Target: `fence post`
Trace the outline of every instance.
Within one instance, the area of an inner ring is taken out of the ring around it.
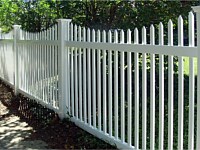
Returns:
[[[198,57],[197,55],[198,63],[198,70],[197,85],[197,129],[196,138],[197,136],[196,143],[196,149],[200,149],[200,141],[199,143],[200,139],[200,6],[196,6],[194,7],[193,8],[193,9],[196,14],[197,30],[197,43]]]
[[[69,100],[69,79],[69,51],[65,49],[65,41],[68,41],[69,39],[69,25],[71,21],[71,19],[58,19],[58,39],[59,43],[58,48],[58,82],[59,100],[59,117],[62,119],[67,116]]]
[[[14,90],[16,96],[18,93],[18,87],[19,89],[18,80],[19,82],[18,73],[18,53],[17,40],[21,39],[20,38],[20,33],[19,35],[20,29],[21,26],[19,25],[13,25],[13,44],[14,60],[15,65],[14,68],[15,68],[14,71],[15,69],[14,76],[14,85],[15,89]]]

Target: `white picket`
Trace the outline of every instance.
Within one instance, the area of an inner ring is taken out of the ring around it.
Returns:
[[[147,113],[147,73],[146,69],[147,71],[146,62],[146,53],[143,53],[142,56],[142,115],[143,113],[142,118],[142,149],[146,149],[146,142],[147,126],[147,115],[146,117]],[[142,44],[145,45],[146,43],[146,29],[144,26],[142,29]]]
[[[55,85],[56,80],[55,77],[56,77],[55,70],[55,56],[56,58],[55,53],[55,46],[52,46],[52,89],[53,87],[52,93],[53,101],[52,99],[53,103],[52,106],[55,107],[56,94],[55,93],[56,90]],[[54,40],[55,40],[55,26],[53,26],[52,29],[52,34],[51,39]],[[68,110],[70,110],[70,106],[68,106]],[[40,65],[40,62],[39,63]],[[40,69],[39,70],[40,72]],[[40,79],[39,80],[40,82]],[[70,112],[69,113],[70,115]]]
[[[135,111],[135,122],[134,126],[135,130],[134,133],[135,131],[134,137],[135,135],[134,144],[135,148],[138,149],[139,149],[139,64],[138,53],[134,53],[134,58],[135,74],[135,78],[134,80],[135,84],[134,89],[135,87],[135,109],[134,107]],[[138,44],[139,42],[138,30],[139,29],[135,28],[134,33],[134,44]]]
[[[106,50],[103,50],[103,130],[104,134],[107,133],[107,95],[106,97],[107,91],[106,93],[107,87],[106,89],[107,85],[106,87],[107,84],[106,83],[107,79],[106,81]],[[102,37],[102,42],[105,43],[106,43],[106,32],[107,31],[103,30]]]
[[[195,83],[194,68],[194,58],[191,57],[189,61],[190,70],[189,79],[189,121],[188,142],[188,149],[194,149],[194,91],[195,91],[194,87]],[[189,21],[189,39],[189,46],[194,47],[195,42],[194,33],[194,16],[192,12],[189,12],[189,17],[188,15]]]
[[[114,104],[115,102],[114,106],[115,110],[114,108],[115,113],[114,111],[115,115],[114,115],[115,117],[115,137],[117,140],[119,136],[118,133],[118,122],[119,124],[118,117],[118,51],[114,51]],[[116,29],[114,32],[114,43],[118,43],[118,33]]]
[[[36,93],[35,94],[37,99],[39,99],[39,92],[38,94],[39,90],[39,45],[35,45],[36,53]],[[38,33],[35,33],[35,39],[37,42],[38,38]],[[53,92],[54,91],[51,91],[51,95]],[[54,97],[51,97],[51,101],[53,98]]]
[[[173,73],[173,56],[168,56],[168,102],[169,100],[168,105],[168,149],[173,149],[173,111],[174,105],[173,107],[174,95],[174,91],[173,80],[174,82]],[[168,44],[169,46],[173,46],[173,24],[171,20],[169,20],[168,25]],[[159,149],[163,149],[163,145],[164,131],[164,118],[162,118],[162,127],[160,127],[160,136],[159,145]],[[163,110],[160,115],[160,116],[164,116],[164,99],[163,102],[162,106],[158,106]],[[161,125],[161,122],[160,123]]]
[[[101,55],[101,51],[99,48],[97,51],[97,93],[98,109],[98,128],[100,132],[101,130],[101,57],[100,59]],[[101,41],[101,33],[99,29],[97,32],[97,42],[100,43]]]
[[[54,85],[55,81],[55,46],[52,45],[51,47],[52,49],[52,59],[51,57],[52,61],[52,71],[51,69],[52,72],[51,74],[52,80],[51,79],[52,84],[51,82],[52,90],[52,106],[55,107],[55,86],[54,88],[55,84]],[[51,29],[51,40],[55,41],[54,40],[55,33],[54,35],[54,33],[55,27],[54,25]],[[70,110],[69,107],[68,105],[68,110]],[[38,70],[38,74],[39,76],[39,71]],[[38,83],[39,81],[39,77],[38,78]]]
[[[58,68],[58,62],[57,64],[58,60],[58,57],[55,57],[55,70],[56,80],[57,82]],[[58,40],[58,26],[56,23],[55,28],[55,40]],[[58,89],[58,85],[56,82],[55,84],[56,92],[55,90],[56,94],[56,99],[58,102],[58,91],[57,93]],[[55,56],[59,55],[58,54],[58,47],[56,47],[55,52]],[[57,102],[56,103],[57,105]]]
[[[40,64],[40,72],[39,70],[40,74],[40,78],[39,76],[40,80],[40,84],[39,88],[40,92],[40,98],[42,101],[42,95],[43,97],[42,92],[42,47],[40,44],[39,47],[40,57],[39,55],[40,62],[39,60]],[[39,40],[43,39],[42,38],[42,34],[40,31],[39,36]],[[26,78],[25,81],[26,83]],[[56,68],[55,67],[55,69],[56,69]]]
[[[92,50],[92,94],[93,110],[93,125],[96,129],[96,60],[95,53],[96,55],[95,51],[97,50],[93,49]],[[92,31],[92,42],[95,42],[96,38],[96,34],[95,36],[96,33],[94,29]]]
[[[184,79],[183,74],[184,70],[183,70],[184,68],[183,57],[178,57],[178,64],[179,62],[178,69],[179,74],[178,79],[179,79],[178,82],[178,92],[179,90],[178,99],[178,149],[183,149],[183,131],[184,108],[183,109],[184,105]],[[183,46],[183,20],[181,16],[179,16],[178,21],[178,46]]]
[[[151,106],[150,113],[150,149],[153,150],[155,146],[155,54],[151,54],[150,56],[151,62],[150,62],[151,64],[150,69],[151,67],[150,74],[150,102],[151,100],[150,108]],[[150,30],[150,43],[151,45],[155,45],[155,30],[153,25],[151,25]]]
[[[124,76],[124,65],[125,67],[124,60],[124,52],[123,50],[120,54],[120,80],[121,92],[120,90],[121,94],[121,138],[122,142],[125,142],[125,94],[124,79],[125,81]],[[124,42],[124,32],[125,31],[121,30],[120,35],[120,43],[123,44]]]
[[[159,130],[160,140],[158,141],[162,141],[164,129],[164,57],[163,55],[159,55]],[[164,34],[163,25],[161,22],[159,25],[159,45],[164,45]],[[167,139],[170,140],[172,139]],[[163,144],[159,144],[161,145]],[[161,147],[163,146],[159,146]]]
[[[87,100],[86,85],[87,87],[86,82],[86,50],[84,47],[83,52],[83,99],[84,107],[83,105],[84,111],[84,123],[87,123],[87,101],[86,103]],[[83,28],[83,42],[86,42],[86,30],[87,29]]]
[[[109,105],[108,103],[109,109],[109,136],[112,136],[112,115],[113,117],[112,112],[112,108],[113,110],[112,105],[112,52],[110,49],[108,52],[108,97]],[[112,34],[110,30],[109,29],[108,36],[108,43],[112,43]]]
[[[56,93],[56,103],[55,101],[57,108],[58,106],[58,91],[57,93],[58,89],[58,85],[55,81]],[[58,26],[56,23],[55,28],[55,40],[58,40]],[[56,68],[58,65],[58,58],[59,57],[55,57],[55,64]],[[57,77],[58,73],[58,69],[56,69],[55,73],[56,77],[56,82],[58,78]],[[55,56],[59,55],[58,54],[58,47],[56,47],[55,54]]]
[[[75,80],[74,78],[75,92],[75,115],[76,119],[80,118],[78,116],[78,74],[77,59],[77,48],[75,48],[74,51],[74,76]],[[77,41],[77,25],[74,25],[74,41]]]
[[[47,104],[51,104],[50,103],[49,99],[50,101],[49,93],[49,88],[50,80],[49,82],[50,78],[49,79],[50,75],[49,77],[50,67],[50,62],[49,64],[50,60],[50,50],[48,45],[46,46],[47,56],[47,61],[46,59],[47,63],[47,70],[46,68],[47,72],[46,74],[47,74],[46,78],[47,76],[46,81],[47,79],[47,86],[46,84],[47,88],[46,86],[47,90]],[[46,32],[46,37],[47,35],[46,40],[49,40],[49,28]],[[34,79],[33,78],[33,83],[35,83]],[[34,60],[34,56],[33,55],[33,60]],[[34,51],[32,52],[34,53]],[[32,54],[34,55],[36,54]]]
[[[88,89],[88,98],[87,96],[88,102],[88,123],[90,127],[91,125],[91,121],[92,123],[91,116],[91,52],[90,54],[91,49],[88,48],[87,51],[87,79],[88,83],[87,81],[88,85],[87,83]],[[87,42],[90,42],[90,28],[88,28],[87,31]]]
[[[80,117],[80,120],[83,121],[82,114],[83,110],[81,109],[83,108],[82,105],[83,107],[82,96],[82,92],[83,94],[82,89],[82,50],[83,49],[79,48],[79,109],[80,115],[79,113]],[[78,31],[78,38],[80,43],[82,39],[82,37],[81,32],[82,34],[82,30],[81,26],[79,26]]]
[[[74,48],[70,48],[71,50],[71,63],[70,61],[71,67],[71,103],[72,101],[71,107],[72,111],[72,115],[74,118]],[[73,41],[74,39],[74,32],[73,34],[74,30],[73,28],[74,26],[72,23],[71,25],[71,35],[70,40]]]
[[[127,55],[128,69],[127,76],[128,82],[127,80],[128,88],[128,92],[127,90],[128,94],[127,92],[128,96],[128,143],[130,147],[132,144],[132,67],[131,52],[128,52]],[[127,44],[131,44],[131,32],[129,28],[127,31]]]
[[[44,69],[44,99],[45,103],[47,103],[47,99],[49,99],[47,97],[48,93],[47,89],[48,91],[47,86],[47,69]],[[47,47],[45,44],[44,49],[44,68],[47,68]],[[44,34],[44,40],[46,40],[47,36],[47,32],[45,29]],[[30,40],[30,37],[29,38]],[[31,72],[30,73],[31,75]],[[31,78],[32,80],[32,77]]]
[[[25,80],[26,78],[24,85],[25,83],[25,91],[28,92],[28,86],[27,88],[28,84],[28,69],[27,65],[25,65],[25,69],[24,67],[26,73],[25,74]],[[24,46],[24,49],[25,55],[27,58],[27,64],[28,62],[28,46]],[[25,41],[27,37],[27,32],[25,32],[24,35]],[[41,87],[41,92],[42,90],[42,85]],[[23,59],[23,55],[22,53],[22,57]],[[26,52],[25,50],[26,48]],[[22,81],[22,78],[21,79]]]

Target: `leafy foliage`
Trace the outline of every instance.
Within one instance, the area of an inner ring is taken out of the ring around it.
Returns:
[[[16,1],[8,0],[0,0],[0,24],[4,31],[7,31],[11,29],[13,24],[21,24],[23,29],[33,32],[37,32],[47,28],[56,23],[56,19],[63,18],[71,18],[76,24],[97,29],[108,29],[112,28],[125,29],[133,29],[137,26],[140,30],[144,26],[148,27],[152,24],[159,24],[159,22],[163,22],[164,26],[167,27],[167,23],[170,18],[176,24],[176,20],[179,15],[183,15],[183,18],[187,17],[188,13],[191,9],[191,6],[196,5],[200,2],[196,0],[194,1],[154,1],[156,0],[148,1],[121,1],[123,0],[109,1],[110,0],[102,1],[95,0],[91,1],[87,0],[71,1],[49,0],[42,0],[38,1],[34,0],[30,1],[31,0],[20,0]],[[187,21],[184,22],[187,24]]]

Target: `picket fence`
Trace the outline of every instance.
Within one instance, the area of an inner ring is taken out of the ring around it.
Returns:
[[[21,30],[20,25],[14,25],[14,29],[8,34],[1,34],[0,49],[0,77],[15,89],[16,94],[21,93],[30,98],[35,100],[58,113],[61,118],[68,117],[80,127],[94,135],[112,144],[116,144],[117,148],[146,149],[164,148],[171,149],[200,149],[200,76],[195,75],[195,59],[200,59],[200,7],[198,6],[193,8],[197,14],[197,33],[195,33],[195,18],[192,12],[189,13],[188,20],[188,46],[184,46],[184,39],[183,20],[181,16],[178,19],[178,31],[174,32],[172,20],[169,20],[167,32],[164,32],[164,28],[162,23],[159,24],[158,40],[156,42],[155,33],[155,29],[153,25],[150,26],[150,33],[148,34],[144,26],[140,35],[137,28],[132,32],[129,30],[125,31],[121,30],[97,31],[88,29],[72,24],[70,19],[59,19],[57,24],[47,30],[37,33],[31,33]],[[189,83],[185,85],[184,66],[184,59],[189,58]],[[174,67],[174,63],[178,64],[178,74],[175,75]],[[173,37],[178,36],[178,45],[174,45]],[[197,70],[200,71],[200,61],[198,61]],[[173,60],[178,56],[178,62]],[[189,97],[184,96],[189,91]],[[197,39],[197,46],[195,46],[195,39]],[[149,41],[147,35],[151,36]],[[164,44],[166,38],[169,40]],[[178,88],[175,91],[176,83]]]

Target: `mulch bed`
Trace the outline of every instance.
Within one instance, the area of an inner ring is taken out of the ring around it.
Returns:
[[[20,94],[16,98],[14,95],[13,89],[12,89],[0,80],[0,101],[4,104],[0,106],[0,110],[8,109],[10,113],[9,114],[15,115],[20,117],[20,119],[28,123],[29,126],[33,127],[33,132],[27,140],[41,140],[47,143],[50,149],[117,149],[114,147],[97,138],[76,126],[75,124],[66,119],[62,121],[59,119],[57,114],[32,100],[29,99]],[[0,114],[0,120],[6,118],[6,116]]]

